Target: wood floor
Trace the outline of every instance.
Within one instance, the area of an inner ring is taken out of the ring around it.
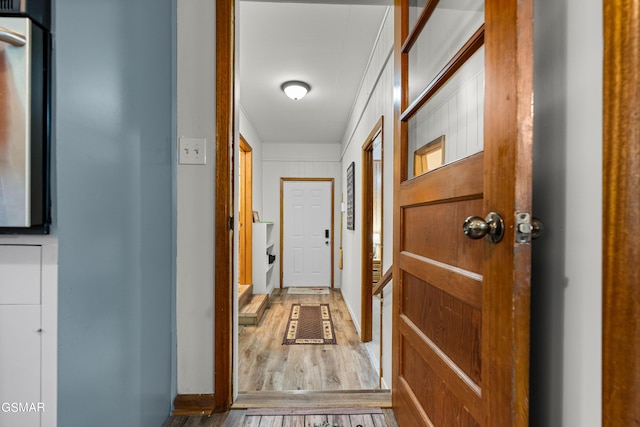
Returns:
[[[308,427],[321,426],[358,427],[397,427],[391,404],[390,390],[380,390],[378,374],[372,366],[365,346],[361,342],[339,290],[333,290],[327,295],[288,295],[286,291],[277,289],[272,295],[270,308],[258,326],[239,326],[239,394],[230,412],[207,415],[170,417],[163,427],[286,427]],[[336,345],[282,345],[291,305],[295,303],[329,303],[337,341]]]
[[[379,388],[379,377],[372,365],[365,346],[360,340],[352,320],[339,290],[331,290],[329,295],[288,295],[285,288],[282,292],[278,289],[272,295],[270,307],[259,326],[239,326],[239,392],[274,391],[285,391],[370,390]],[[292,303],[329,303],[338,345],[283,345],[282,343]]]
[[[325,410],[312,410],[302,411],[273,409],[264,411],[235,410],[222,414],[215,414],[208,416],[172,417],[162,427],[299,427],[312,427],[317,426],[322,427],[327,426],[332,427],[336,426],[343,427],[399,427],[391,409],[373,410],[352,410],[338,411],[329,409]]]

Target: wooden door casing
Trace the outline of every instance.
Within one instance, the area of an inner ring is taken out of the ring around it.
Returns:
[[[515,219],[518,212],[531,212],[532,91],[532,1],[491,0],[485,1],[485,24],[468,44],[455,55],[448,65],[466,61],[483,43],[485,51],[484,151],[407,181],[407,119],[430,95],[408,106],[407,85],[408,59],[403,51],[409,43],[408,17],[401,11],[405,0],[395,2],[395,84],[402,89],[395,105],[394,142],[394,265],[393,404],[400,425],[467,426],[528,426],[530,243],[515,243]],[[505,222],[505,236],[495,245],[487,240],[471,241],[463,235],[461,226],[468,215],[484,216],[491,211],[500,212]],[[427,1],[422,14],[425,21],[436,7],[438,1]],[[441,76],[454,74],[455,70],[444,70]]]
[[[636,64],[640,63],[640,21],[636,18],[640,12],[640,3],[615,0],[605,0],[604,5],[604,73],[603,145],[603,310],[602,427],[640,426],[640,406],[637,401],[640,388],[640,361],[636,350],[640,344],[640,294],[637,287],[640,282],[640,269],[636,262],[628,262],[640,258],[640,246],[635,238],[640,230],[637,218],[640,196],[637,189],[640,175],[640,166],[637,160],[640,156],[640,126],[637,119],[640,108],[640,94],[637,89],[640,72]]]
[[[215,350],[214,403],[216,412],[227,411],[232,403],[233,387],[233,298],[234,290],[233,279],[233,233],[229,226],[229,221],[233,211],[233,191],[231,154],[233,145],[234,129],[234,112],[236,107],[234,101],[235,57],[234,53],[235,31],[235,1],[216,1],[216,144],[215,161],[216,179],[214,231],[215,262],[214,287],[214,317],[215,331],[214,342]]]
[[[372,252],[374,227],[374,182],[374,144],[377,138],[381,138],[380,145],[382,154],[384,146],[383,136],[384,132],[384,118],[380,117],[363,144],[362,153],[362,230],[361,291],[360,297],[361,301],[361,342],[368,342],[372,340],[373,333],[372,328],[372,290],[375,283],[373,279],[373,256]],[[382,207],[384,189],[382,187],[379,202]],[[383,209],[380,209],[380,223],[383,224]],[[384,153],[380,158],[383,165]],[[379,233],[383,235],[381,226]],[[380,262],[382,262],[382,258],[379,254]]]

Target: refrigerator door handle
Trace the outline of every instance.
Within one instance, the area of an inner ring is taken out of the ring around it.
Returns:
[[[0,27],[0,41],[8,43],[14,46],[19,47],[26,45],[26,37],[22,34],[13,31],[3,27]]]

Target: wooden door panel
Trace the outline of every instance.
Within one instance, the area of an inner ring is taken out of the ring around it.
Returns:
[[[471,212],[481,212],[483,208],[483,199],[476,199],[406,207],[402,211],[402,231],[403,241],[401,246],[403,251],[474,273],[481,274],[482,270],[482,265],[480,257],[482,250],[482,244],[469,245],[469,240],[462,232],[462,224]]]
[[[472,393],[461,378],[453,373],[442,375],[443,360],[428,347],[415,346],[411,336],[416,331],[408,329],[401,344],[400,361],[403,368],[403,373],[399,388],[411,411],[420,416],[422,423],[407,422],[404,418],[404,411],[400,411],[399,421],[401,426],[427,425],[440,426],[477,426],[481,425],[478,421],[482,413],[480,397]],[[469,403],[462,404],[463,399]],[[433,364],[425,363],[432,360]],[[416,389],[421,392],[415,394]]]
[[[478,153],[441,168],[434,170],[415,178],[401,182],[398,202],[400,206],[407,206],[444,200],[481,197],[483,190],[483,176],[484,172],[483,161],[483,153]],[[453,169],[448,166],[460,166]]]
[[[422,360],[413,361],[424,365],[420,369],[427,371],[433,371],[441,384],[437,386],[461,402],[465,402],[462,406],[466,407],[476,420],[480,420],[482,412],[481,389],[471,379],[458,369],[452,369],[456,366],[448,358],[443,357],[443,353],[428,340],[416,340],[421,334],[417,327],[410,322],[402,323],[402,350],[400,358],[406,376],[401,380],[408,385],[413,382],[409,378],[413,376],[410,366],[417,369],[415,365],[406,365],[405,360],[412,357],[407,355],[417,353],[421,356]],[[414,400],[421,400],[428,401],[429,397],[422,389],[415,389],[411,392],[417,396]]]
[[[461,271],[451,266],[420,258],[404,252],[399,254],[397,261],[400,271],[411,271],[414,276],[426,282],[427,280],[433,286],[446,291],[452,296],[461,300],[473,307],[481,308],[482,302],[482,276],[476,275]]]
[[[404,321],[410,321],[420,330],[423,335],[422,339],[427,341],[456,365],[451,368],[457,371],[461,370],[476,384],[480,384],[481,376],[480,366],[481,350],[481,311],[443,291],[405,272],[403,276],[404,299],[401,303]]]

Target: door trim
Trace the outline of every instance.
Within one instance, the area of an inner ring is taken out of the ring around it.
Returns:
[[[362,187],[363,191],[362,200],[362,223],[361,282],[361,329],[360,338],[362,342],[368,342],[372,340],[372,290],[373,286],[372,281],[372,270],[373,264],[371,255],[371,249],[373,245],[373,239],[371,231],[373,230],[373,209],[371,209],[373,202],[373,143],[379,135],[383,135],[383,117],[380,118],[367,137],[362,147]],[[384,211],[384,204],[381,200],[382,208],[382,216]],[[384,140],[384,136],[381,148],[383,151]],[[384,166],[384,154],[382,162]]]
[[[214,399],[216,412],[226,412],[232,404],[233,329],[233,275],[232,271],[233,234],[229,227],[229,220],[233,211],[233,195],[231,177],[231,149],[235,132],[234,121],[235,104],[234,99],[235,71],[235,0],[217,0],[216,5],[216,120],[215,201],[214,237],[215,257],[212,261],[215,265],[214,282],[214,372]]]
[[[640,155],[640,125],[637,120],[640,109],[640,94],[636,88],[640,73],[637,66],[640,60],[640,23],[637,18],[640,11],[640,1],[604,0],[604,5],[603,150],[603,334],[602,342],[603,354],[602,378],[603,382],[602,411],[603,427],[627,426],[637,425],[640,415],[637,392],[640,388],[640,362],[637,354],[632,351],[640,346],[640,294],[637,288],[640,281],[640,269],[637,264],[629,261],[640,258],[640,246],[636,238],[640,230],[637,215],[640,199],[637,189],[640,166],[637,161]]]
[[[485,99],[486,108],[492,112],[485,121],[485,134],[497,135],[499,139],[515,142],[508,145],[509,151],[485,150],[485,162],[498,164],[499,168],[492,174],[485,174],[485,188],[511,187],[508,192],[515,195],[514,200],[504,199],[485,200],[485,213],[492,209],[509,213],[530,212],[532,205],[532,168],[533,142],[533,18],[533,0],[497,0],[495,6],[487,10],[496,15],[493,19],[506,19],[513,24],[503,27],[505,31],[497,31],[486,25],[485,47],[504,38],[513,40],[515,45],[497,52],[495,56],[488,55],[486,69],[496,69],[492,62],[511,56],[510,67],[504,67],[492,75],[486,72],[486,79],[505,82],[503,91]],[[489,360],[490,365],[482,368],[484,372],[490,372],[486,387],[490,390],[502,390],[484,398],[485,417],[488,426],[509,425],[525,427],[529,425],[529,380],[530,358],[530,290],[531,244],[512,244],[510,248],[505,244],[496,250],[485,264],[490,271],[500,271],[504,262],[512,262],[517,273],[512,279],[502,274],[492,277],[485,274],[485,279],[497,285],[485,288],[486,300],[500,302],[510,301],[513,308],[511,318],[494,316],[492,308],[483,313],[482,329],[492,332],[491,338],[483,344],[483,360]],[[517,180],[506,183],[502,177],[511,172],[502,160],[509,156],[515,160]],[[496,352],[511,360],[514,368],[504,368],[508,365],[495,356]],[[503,237],[514,243],[514,227]],[[499,142],[485,140],[485,147]],[[484,22],[491,22],[493,18],[487,15]],[[509,280],[513,280],[513,287],[507,286]],[[509,98],[515,95],[516,99],[511,102]]]
[[[284,225],[284,181],[322,181],[331,182],[331,213],[330,258],[330,288],[334,289],[334,215],[335,204],[334,197],[335,187],[333,178],[306,178],[282,177],[280,180],[280,251],[279,255],[280,261],[280,288],[283,288],[283,264],[284,242],[283,223]]]

